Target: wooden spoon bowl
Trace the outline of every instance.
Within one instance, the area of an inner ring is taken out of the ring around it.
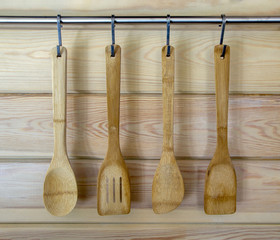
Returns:
[[[72,211],[76,204],[77,200],[77,186],[75,177],[71,169],[70,170],[66,168],[58,167],[60,168],[55,168],[49,171],[46,176],[44,186],[44,202],[45,206],[49,212],[53,215],[58,216],[62,216],[66,215]]]

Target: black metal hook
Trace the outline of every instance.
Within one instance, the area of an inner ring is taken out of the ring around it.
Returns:
[[[170,57],[170,25],[171,19],[170,21],[170,16],[168,13],[167,18],[167,38],[166,42],[167,48],[167,52],[166,56],[169,57]]]
[[[222,27],[220,41],[220,45],[224,44],[223,43],[225,29],[226,21],[226,16],[223,14],[221,15],[222,19]],[[224,45],[222,53],[220,57],[223,59],[224,59],[225,54],[227,45]]]
[[[61,27],[62,27],[61,24],[61,15],[57,15],[57,22],[58,38],[58,44],[60,45],[57,45],[57,57],[61,57],[60,47],[62,46],[62,42]]]
[[[115,17],[113,14],[111,17],[111,26],[112,38],[111,53],[111,57],[114,57],[115,55],[115,51],[114,47],[115,41]]]

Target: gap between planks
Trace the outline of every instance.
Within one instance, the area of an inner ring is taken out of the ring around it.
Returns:
[[[10,92],[12,93],[0,93],[0,97],[11,97],[13,96],[18,97],[22,96],[29,97],[27,96],[34,97],[48,97],[52,96],[52,93],[43,93],[37,92],[39,93],[34,92],[30,93],[16,93]],[[234,92],[230,92],[229,95],[240,96],[240,97],[245,96],[251,97],[256,96],[270,96],[279,95],[279,93],[268,93],[270,94],[264,93],[265,94],[257,93],[250,93]],[[142,92],[130,93],[125,92],[121,93],[121,96],[138,96],[140,95],[144,97],[145,96],[155,96],[157,97],[162,95],[162,93],[140,93]],[[96,96],[106,96],[106,93],[99,93],[85,92],[81,93],[77,92],[68,92],[67,95],[70,96],[91,96],[89,95]],[[215,96],[215,93],[202,93],[188,92],[185,92],[181,93],[174,93],[174,96],[189,96],[187,95],[194,96]]]
[[[131,185],[132,207],[133,213],[126,216],[116,216],[102,217],[98,216],[96,209],[96,184],[98,170],[102,161],[93,161],[79,160],[71,162],[76,175],[79,188],[79,199],[76,207],[71,214],[63,218],[56,218],[51,216],[44,208],[42,198],[44,175],[49,165],[50,161],[35,163],[14,163],[9,161],[0,164],[0,190],[1,194],[0,201],[0,223],[59,222],[63,221],[77,223],[116,222],[120,219],[122,223],[131,222],[137,223],[139,222],[146,223],[148,218],[151,223],[161,222],[168,223],[172,222],[181,223],[209,223],[214,222],[219,223],[223,222],[232,223],[237,223],[241,222],[250,223],[280,223],[279,204],[279,196],[280,192],[279,183],[279,174],[280,162],[274,161],[239,161],[233,162],[236,169],[238,183],[237,206],[237,213],[232,215],[222,216],[209,216],[203,213],[203,190],[205,173],[208,165],[207,161],[177,161],[184,179],[185,189],[185,196],[181,205],[171,213],[163,215],[158,215],[154,214],[151,208],[151,195],[153,175],[157,166],[159,161],[126,161],[129,171],[131,179]]]

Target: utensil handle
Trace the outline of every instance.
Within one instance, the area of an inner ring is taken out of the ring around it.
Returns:
[[[66,97],[66,82],[67,60],[67,51],[65,47],[61,47],[61,57],[57,57],[57,49],[56,47],[52,49],[52,76],[53,106],[53,115],[54,137],[54,156],[60,157],[66,155]]]
[[[120,149],[119,142],[119,129],[120,95],[120,84],[121,62],[121,49],[119,45],[115,45],[115,56],[111,58],[111,44],[105,48],[106,60],[106,73],[107,95],[107,99],[108,121],[108,149],[113,153],[116,149]]]
[[[174,94],[174,47],[170,46],[170,55],[169,57],[165,56],[167,55],[167,46],[162,47],[162,84],[163,106],[163,151],[172,151],[173,153],[173,112],[174,102],[173,98]]]
[[[229,84],[229,77],[230,55],[230,47],[226,45],[226,49],[225,54],[223,59],[221,56],[223,51],[224,45],[217,45],[214,50],[215,68],[216,93],[216,99],[217,133],[217,147],[222,148],[228,151],[227,129],[228,121],[228,106]]]

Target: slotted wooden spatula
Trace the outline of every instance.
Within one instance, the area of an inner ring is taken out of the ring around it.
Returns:
[[[215,154],[208,167],[206,174],[204,200],[204,209],[207,214],[214,214],[218,215],[223,214],[233,214],[236,210],[236,191],[237,187],[235,171],[230,158],[228,147],[227,131],[228,117],[228,106],[229,84],[229,74],[230,52],[230,47],[226,45],[226,50],[224,58],[221,57],[223,51],[224,45],[217,45],[214,50],[215,70],[216,92],[217,134],[217,145]]]
[[[174,48],[170,46],[170,55],[171,56],[167,57],[167,46],[162,48],[162,80],[163,102],[163,144],[162,153],[161,157],[160,162],[154,176],[152,188],[152,203],[153,211],[158,214],[162,213],[166,213],[171,211],[178,207],[182,201],[184,196],[184,185],[182,176],[178,167],[176,161],[174,154],[173,143],[173,112],[174,78]]]
[[[67,55],[66,48],[62,47],[61,50],[61,57],[57,57],[57,48],[52,49],[53,71],[53,115],[54,137],[54,150],[53,157],[45,178],[44,187],[44,192],[43,196],[46,209],[53,215],[58,216],[62,216],[66,215],[72,211],[76,204],[78,195],[76,179],[68,159],[66,148],[66,57]]]
[[[106,71],[107,93],[108,126],[108,147],[106,156],[99,171],[98,178],[97,208],[100,215],[105,215],[128,214],[130,211],[130,187],[128,171],[120,150],[119,137],[119,128],[120,94],[120,81],[121,59],[121,47],[115,44],[115,56],[111,58],[111,46],[107,46],[105,50],[106,58]]]

